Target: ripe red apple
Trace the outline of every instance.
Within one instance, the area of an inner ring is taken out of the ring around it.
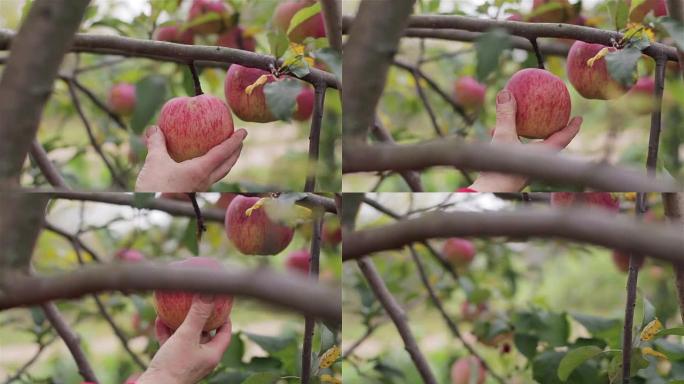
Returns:
[[[471,111],[480,109],[484,103],[486,90],[486,86],[480,83],[475,79],[469,76],[465,76],[457,79],[454,84],[454,101],[466,109]]]
[[[215,45],[231,48],[245,50],[249,51],[254,52],[256,48],[256,39],[252,36],[246,36],[244,30],[241,26],[236,26],[223,33],[219,36]]]
[[[573,18],[575,15],[574,9],[568,0],[534,0],[533,4],[532,15],[528,20],[532,22],[547,23],[560,23],[565,22]],[[555,6],[552,7],[546,4],[552,4]],[[542,7],[547,10],[541,10]]]
[[[461,304],[461,316],[463,320],[471,322],[476,320],[484,313],[488,310],[487,304],[483,302],[476,304],[472,303],[466,300]]]
[[[564,207],[580,205],[589,205],[601,208],[614,213],[619,212],[620,206],[619,199],[609,192],[591,192],[583,193],[561,192],[551,193],[551,206],[556,207]]]
[[[221,193],[220,196],[219,200],[216,202],[216,206],[223,209],[227,209],[229,205],[232,201],[234,198],[238,196],[238,194],[234,193]]]
[[[240,119],[244,121],[265,123],[277,120],[272,114],[268,108],[263,90],[264,85],[260,85],[254,88],[249,95],[245,89],[257,81],[262,76],[267,76],[267,83],[276,81],[276,78],[268,72],[255,68],[246,67],[236,64],[232,64],[228,69],[224,84],[225,97],[231,109]]]
[[[313,111],[315,98],[315,93],[313,89],[308,86],[304,86],[298,95],[296,99],[296,109],[293,115],[294,120],[303,121],[308,120],[311,116]]]
[[[194,0],[189,11],[188,20],[191,22],[196,19],[212,13],[217,16],[217,18],[200,23],[189,28],[195,33],[200,34],[206,34],[219,33],[226,27],[230,25],[230,20],[233,12],[223,0]]]
[[[212,148],[229,138],[234,131],[232,116],[228,107],[220,98],[204,94],[192,97],[177,97],[167,101],[160,112],[158,124],[165,136],[168,153],[175,161],[179,162],[204,155]]]
[[[629,16],[629,20],[632,22],[638,23],[642,22],[648,13],[652,11],[655,17],[667,16],[669,14],[666,0],[646,0],[630,11]],[[631,0],[628,0],[627,3],[630,8],[631,6]]]
[[[326,244],[332,246],[336,246],[342,242],[342,231],[341,226],[338,219],[324,221],[322,233],[322,241]]]
[[[121,115],[130,115],[134,110],[136,102],[136,89],[135,85],[124,83],[120,83],[113,86],[110,91],[108,102],[110,109],[114,112]]]
[[[580,41],[576,41],[571,47],[567,57],[566,66],[566,71],[570,82],[578,92],[579,94],[588,99],[600,99],[605,100],[617,98],[626,93],[629,88],[624,86],[620,83],[611,77],[608,71],[605,58],[601,58],[593,63],[593,67],[588,65],[587,61],[592,58],[601,50],[608,47],[600,44],[593,44]],[[613,52],[616,49],[610,46],[609,51]]]
[[[614,250],[612,255],[613,261],[615,265],[621,272],[626,273],[629,271],[629,255],[616,250]],[[644,257],[639,257],[635,260],[637,269],[641,269],[644,263]]]
[[[156,29],[154,36],[155,40],[162,41],[192,45],[194,42],[194,33],[189,29],[184,30],[186,31],[181,31],[180,27],[176,25],[169,25],[167,26],[162,26]]]
[[[468,356],[456,360],[452,366],[451,373],[451,384],[471,384],[471,369],[475,369],[479,372],[472,374],[476,380],[475,383],[480,384],[484,384],[486,377],[486,372],[480,360],[474,356]]]
[[[251,215],[247,216],[246,211],[254,205],[260,198],[240,195],[234,198],[227,210],[225,218],[225,229],[228,237],[238,250],[244,254],[251,255],[273,255],[279,253],[287,247],[293,238],[294,230],[288,226],[280,224],[271,220],[268,216],[264,207],[259,208],[251,211]]]
[[[523,21],[523,18],[521,14],[519,13],[515,13],[513,14],[508,16],[505,20],[510,21]]]
[[[629,110],[641,115],[652,113],[656,107],[654,98],[655,90],[655,82],[652,76],[645,76],[638,79],[634,86],[628,91],[626,107],[627,106]]]
[[[165,325],[174,330],[178,328],[182,323],[187,315],[192,303],[192,299],[195,294],[190,292],[154,291],[153,298],[156,311],[159,318]],[[219,327],[227,322],[233,305],[233,297],[228,295],[216,297],[214,309],[212,314],[207,321],[203,329],[205,331],[209,331]],[[176,268],[196,268],[223,269],[222,264],[210,257],[194,257],[171,263],[170,265]]]
[[[516,72],[509,80],[505,88],[512,93],[517,105],[516,116],[516,127],[518,135],[527,138],[546,138],[566,126],[570,117],[571,107],[571,100],[568,90],[562,80],[548,71],[534,68],[528,68]]]
[[[288,270],[299,273],[303,273],[308,275],[309,271],[310,264],[310,260],[311,256],[309,250],[301,249],[303,250],[298,250],[291,253],[287,256],[285,264]]]
[[[476,251],[475,247],[471,241],[460,238],[451,238],[447,239],[443,247],[443,255],[453,264],[458,267],[466,267],[473,261]]]
[[[279,3],[273,15],[272,21],[275,28],[286,33],[289,28],[291,20],[298,11],[304,8],[311,6],[315,4],[315,0],[290,0]],[[288,36],[291,41],[296,43],[300,43],[308,37],[319,38],[326,37],[326,33],[322,14],[319,12],[301,23],[294,29],[290,32]]]
[[[139,262],[144,260],[145,258],[144,254],[138,250],[134,249],[121,249],[115,254],[115,258],[120,261],[125,262]]]

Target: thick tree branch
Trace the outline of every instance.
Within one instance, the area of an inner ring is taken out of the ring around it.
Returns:
[[[595,210],[576,208],[569,210],[525,208],[517,211],[505,212],[434,212],[388,225],[358,231],[345,234],[345,245],[343,249],[343,260],[347,261],[385,250],[398,249],[410,244],[432,238],[444,238],[456,236],[492,237],[503,236],[518,238],[533,237],[561,238],[581,242],[585,242],[620,250],[629,253],[635,253],[673,262],[684,262],[684,239],[681,235],[681,228],[660,224],[643,224],[619,215],[613,215]]]
[[[0,203],[2,207],[0,211],[0,270],[12,268],[26,272],[29,270],[31,255],[38,235],[41,230],[44,219],[44,212],[47,202],[47,196],[27,194],[19,192],[1,192],[0,197]]]
[[[233,268],[229,270],[179,269],[166,265],[149,262],[132,265],[88,265],[73,271],[54,274],[39,277],[20,274],[12,270],[3,270],[0,279],[2,286],[0,297],[0,310],[21,306],[30,306],[54,300],[76,298],[84,295],[107,291],[118,291],[177,290],[213,294],[230,294],[258,299],[282,308],[293,310],[337,324],[340,320],[340,299],[338,293],[331,289],[308,280],[264,269],[248,270]]]
[[[13,42],[13,48],[3,72],[0,86],[0,185],[18,185],[22,166],[38,128],[43,108],[52,91],[55,78],[65,53],[82,18],[89,0],[38,0],[33,3],[27,16]]]
[[[399,304],[387,288],[372,261],[368,258],[362,258],[356,261],[360,269],[370,286],[376,297],[392,320],[404,343],[404,347],[409,354],[425,384],[437,384],[437,380],[431,370],[427,360],[421,351],[411,331],[406,314]]]
[[[365,142],[367,137],[367,130],[373,123],[376,107],[384,88],[388,70],[396,50],[407,19],[412,11],[415,0],[365,0],[360,5],[355,22],[351,25],[349,37],[345,48],[343,73],[344,71],[345,86],[342,93],[344,109],[343,122],[345,143]]]
[[[341,54],[342,52],[342,29],[341,6],[340,0],[320,0],[324,19],[326,33],[331,47],[332,48]]]
[[[453,166],[461,169],[507,173],[525,175],[533,179],[559,183],[581,185],[600,190],[619,191],[676,191],[682,188],[673,181],[648,177],[639,172],[620,167],[574,159],[545,148],[520,148],[508,145],[467,142],[456,139],[440,139],[442,140],[406,145],[393,145],[385,144],[367,145],[359,144],[344,149],[343,173],[364,172],[419,170],[434,166]]]

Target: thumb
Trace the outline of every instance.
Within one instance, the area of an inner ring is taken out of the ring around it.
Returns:
[[[215,300],[214,296],[210,295],[194,295],[191,307],[186,317],[180,327],[176,331],[189,337],[196,337],[198,342],[204,326],[214,310]]]
[[[494,134],[494,137],[509,136],[514,135],[517,139],[516,122],[516,101],[512,94],[509,90],[505,89],[497,93],[496,102],[496,126]]]
[[[148,150],[148,155],[157,156],[161,155],[168,156],[164,134],[158,126],[154,125],[149,127],[145,132],[145,136],[144,140]]]

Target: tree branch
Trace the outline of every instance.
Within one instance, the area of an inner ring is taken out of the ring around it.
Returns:
[[[55,166],[49,159],[45,150],[36,138],[31,142],[31,148],[30,152],[31,156],[47,180],[52,186],[60,188],[69,189],[65,181]]]
[[[411,243],[433,238],[444,238],[456,236],[467,236],[484,237],[505,236],[517,238],[534,237],[561,238],[581,242],[586,242],[630,253],[642,254],[672,262],[684,262],[684,239],[679,228],[661,224],[642,224],[621,216],[579,208],[568,210],[527,208],[510,212],[434,212],[380,227],[362,230],[345,234],[345,245],[343,249],[343,260],[347,261],[385,250],[398,249]]]
[[[419,170],[434,166],[453,166],[462,169],[518,174],[549,182],[581,185],[600,190],[619,191],[677,191],[682,187],[670,180],[648,177],[639,172],[621,167],[575,159],[545,148],[520,148],[509,145],[467,142],[457,139],[442,139],[440,140],[407,145],[391,145],[385,144],[365,145],[361,144],[343,149],[344,153],[343,173],[363,172]]]
[[[320,0],[321,4],[326,33],[331,47],[332,48],[341,54],[342,52],[342,33],[341,4],[339,0]]]
[[[664,193],[662,197],[663,197],[664,208],[666,216],[673,225],[678,226],[684,231],[684,223],[682,220],[682,212],[684,212],[684,197],[682,193]],[[675,274],[675,280],[682,322],[684,322],[684,263],[673,263],[673,267]]]
[[[420,175],[417,171],[400,171],[399,173],[408,185],[412,192],[423,192],[424,190],[421,182]],[[371,133],[375,139],[381,142],[394,144],[395,142],[391,135],[382,124],[382,122],[376,117]]]
[[[44,219],[44,212],[47,202],[47,196],[28,194],[17,192],[2,192],[0,195],[2,199],[2,209],[0,209],[0,250],[0,271],[13,268],[28,273],[32,254],[36,239],[41,230]]]
[[[316,185],[316,175],[318,171],[318,164],[320,145],[320,138],[325,98],[326,88],[325,84],[321,83],[315,85],[315,98],[309,137],[308,163],[307,168],[308,168],[304,191],[307,192],[314,192]]]
[[[301,384],[308,384],[310,380],[311,370],[311,365],[312,345],[315,328],[315,319],[307,316],[305,319],[305,324],[304,337],[302,351],[302,363]],[[312,223],[312,236],[310,249],[309,274],[309,278],[318,282],[319,270],[321,234],[322,222],[322,215],[318,213]],[[339,320],[341,324],[341,317]]]

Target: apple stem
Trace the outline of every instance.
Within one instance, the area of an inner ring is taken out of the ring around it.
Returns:
[[[192,75],[195,91],[195,96],[198,96],[203,94],[198,74],[195,65],[194,61],[191,60],[188,64],[188,66]]]
[[[541,69],[545,69],[544,62],[544,60],[540,49],[537,43],[537,41],[536,37],[531,37],[533,38],[529,38],[529,40],[532,46],[536,56],[538,64],[538,68]]]
[[[197,241],[200,242],[203,232],[206,231],[206,227],[204,224],[204,220],[200,209],[196,199],[196,193],[192,192],[193,193],[188,193],[188,197],[190,198],[195,214],[197,221]]]

